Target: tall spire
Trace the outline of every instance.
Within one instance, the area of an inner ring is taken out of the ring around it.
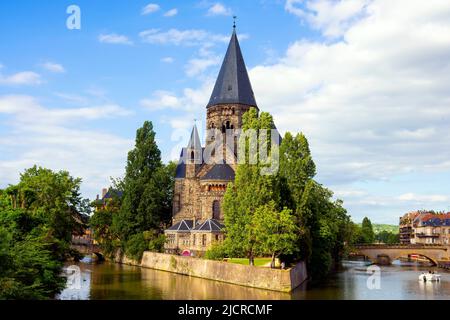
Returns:
[[[227,104],[234,103],[247,105],[257,107],[256,101],[254,95],[242,54],[236,32],[235,23],[233,29],[233,33],[219,74],[207,108],[220,104]]]
[[[199,135],[196,124],[195,124],[191,133],[191,135],[187,149],[192,150],[202,150],[202,148],[200,140]]]

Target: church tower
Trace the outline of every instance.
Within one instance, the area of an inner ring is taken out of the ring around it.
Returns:
[[[201,255],[214,244],[224,240],[224,213],[222,209],[223,199],[229,183],[235,180],[238,130],[242,128],[242,116],[252,107],[258,109],[234,26],[230,42],[210,99],[206,107],[206,147],[202,147],[197,128],[194,126],[187,147],[182,149],[179,162],[176,169],[173,202],[173,217],[172,226],[164,231],[168,239],[165,245],[166,252],[191,255]]]
[[[199,168],[203,162],[203,152],[198,132],[196,124],[194,126],[191,135],[189,143],[186,149],[185,157],[186,169],[186,178],[194,178]]]
[[[213,91],[207,107],[207,114],[206,125],[208,134],[206,136],[207,151],[213,147],[211,146],[216,140],[217,134],[220,130],[223,144],[223,158],[225,163],[234,164],[234,157],[237,152],[236,148],[237,134],[228,135],[228,139],[233,139],[233,141],[227,141],[227,130],[233,130],[242,128],[242,117],[252,106],[258,109],[241,50],[236,32],[236,28],[234,25],[232,36],[221,68]],[[227,142],[229,146],[233,146],[234,155],[230,157],[225,149]],[[215,130],[216,134],[212,134]]]

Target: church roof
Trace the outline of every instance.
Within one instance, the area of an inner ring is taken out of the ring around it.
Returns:
[[[227,164],[215,164],[202,178],[201,176],[201,180],[221,180],[230,181],[234,180],[235,176],[235,173],[233,169]]]
[[[193,227],[193,220],[183,220],[179,222],[166,230],[166,231],[179,232],[190,232]]]
[[[254,95],[245,64],[235,29],[234,30],[224,60],[208,105],[208,108],[215,105],[220,104],[237,103],[257,107],[256,101]]]
[[[186,165],[183,159],[184,159],[184,157],[185,149],[183,148],[180,155],[180,160],[177,166],[175,176],[176,179],[180,179],[185,178],[186,174]]]
[[[214,219],[209,219],[204,222],[196,226],[192,231],[208,232],[212,232],[216,231],[217,232],[222,231],[225,227],[223,224],[218,221]]]

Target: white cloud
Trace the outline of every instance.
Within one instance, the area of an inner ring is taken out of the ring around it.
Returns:
[[[311,0],[307,1],[303,0],[286,0],[285,10],[305,20],[315,28],[322,31],[324,35],[331,37],[336,37],[342,35],[360,16],[363,12],[363,9],[373,0]]]
[[[166,109],[176,109],[181,112],[182,111],[194,113],[203,111],[208,101],[209,95],[211,94],[214,83],[213,79],[206,79],[201,87],[196,89],[190,88],[185,88],[180,96],[170,91],[159,90],[152,93],[152,97],[143,99],[139,102],[141,106],[150,110],[151,111]]]
[[[207,15],[210,16],[219,16],[217,15],[229,16],[233,13],[232,12],[230,8],[226,7],[221,3],[215,3],[215,4],[211,6],[208,10]]]
[[[124,45],[132,45],[133,43],[128,37],[124,35],[120,35],[112,33],[113,34],[100,34],[98,38],[101,43],[115,44]]]
[[[410,202],[410,201],[422,203],[423,202],[429,202],[427,203],[434,202],[438,202],[449,203],[450,201],[450,197],[446,195],[420,195],[412,193],[409,193],[401,195],[396,198],[401,201],[406,201]]]
[[[66,71],[64,67],[60,64],[52,62],[46,62],[41,65],[41,66],[48,71],[55,73],[65,73]]]
[[[141,106],[150,110],[151,111],[166,109],[176,109],[182,106],[179,98],[171,92],[165,91],[160,90],[153,93],[153,97],[151,98],[142,99],[140,102]]]
[[[26,85],[37,85],[42,83],[42,80],[40,75],[34,72],[30,71],[26,71],[22,72],[19,72],[11,75],[5,76],[1,74],[0,75],[0,85],[9,85],[13,86]]]
[[[141,12],[142,15],[147,15],[156,12],[160,10],[160,6],[158,4],[150,3],[143,8]]]
[[[98,120],[119,118],[131,114],[128,110],[116,105],[108,105],[86,108],[48,108],[32,97],[21,95],[17,96],[0,96],[0,113],[7,117],[9,130],[0,135],[0,154],[8,156],[0,158],[0,187],[4,187],[9,183],[16,183],[19,178],[19,172],[36,164],[56,170],[68,170],[72,175],[84,178],[82,187],[84,194],[94,197],[102,186],[108,186],[110,177],[117,177],[122,175],[127,153],[132,147],[133,141],[116,136],[102,130]],[[99,130],[85,128],[84,125],[90,121],[96,121],[96,126]]]
[[[170,57],[165,57],[161,59],[162,62],[167,63],[172,63],[174,62],[174,58]]]
[[[196,29],[189,29],[185,30],[171,29],[165,32],[158,29],[150,29],[141,32],[139,34],[143,42],[154,44],[166,44],[188,46],[195,46],[202,45],[211,44],[219,42],[225,42],[229,41],[229,36],[213,34],[204,30]]]
[[[0,113],[8,114],[17,116],[16,122],[29,125],[40,124],[65,124],[80,120],[95,120],[105,118],[124,116],[130,115],[130,111],[114,104],[89,107],[75,108],[45,108],[34,98],[30,96],[20,95],[0,96]]]
[[[441,206],[450,200],[438,193],[430,196],[422,190],[404,191],[403,200],[395,196],[398,185],[391,184],[393,177],[412,176],[416,174],[448,173],[450,169],[450,92],[448,88],[450,79],[450,2],[435,0],[425,2],[420,0],[375,0],[368,2],[353,2],[361,11],[349,9],[340,15],[342,19],[332,25],[321,25],[322,40],[310,40],[300,39],[289,46],[285,53],[273,64],[256,66],[249,71],[257,101],[261,110],[272,112],[280,131],[304,132],[309,140],[313,156],[318,168],[318,180],[333,189],[344,191],[335,195],[343,198],[351,213],[357,217],[377,213],[376,220],[396,222],[401,213],[419,207],[433,209],[436,205]],[[189,89],[196,94],[197,106],[191,110],[201,110],[207,102],[212,89],[204,90],[206,84],[197,90]],[[317,5],[322,1],[305,1],[306,8],[317,8],[317,18],[329,14],[330,7]],[[351,192],[353,185],[367,185],[366,195]],[[383,189],[385,196],[371,194],[377,187]],[[178,98],[182,101],[191,101],[185,97],[187,88]],[[407,202],[412,193],[420,202]],[[329,42],[328,36],[339,35],[333,42]],[[208,83],[213,86],[215,78]]]
[[[185,67],[186,73],[189,77],[192,77],[197,76],[202,73],[207,69],[212,66],[215,66],[221,63],[221,58],[217,56],[210,56],[212,57],[207,57],[191,59]]]
[[[163,15],[166,17],[172,17],[177,15],[178,13],[178,9],[174,8],[168,11]]]

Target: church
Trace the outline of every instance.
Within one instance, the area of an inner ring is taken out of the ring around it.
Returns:
[[[223,198],[228,184],[234,180],[237,161],[236,147],[244,113],[252,107],[258,109],[234,25],[230,42],[210,99],[206,107],[206,145],[202,146],[196,125],[194,125],[187,147],[182,150],[176,171],[173,204],[173,219],[172,226],[165,231],[166,239],[165,252],[193,256],[202,256],[213,244],[224,240],[224,217],[222,207]]]

